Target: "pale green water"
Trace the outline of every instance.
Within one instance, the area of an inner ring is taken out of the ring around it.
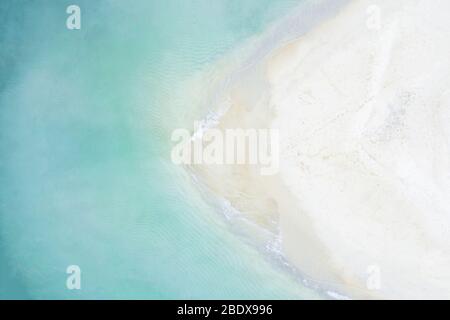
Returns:
[[[189,189],[188,176],[170,162],[170,131],[173,127],[174,114],[188,114],[193,105],[188,101],[179,101],[172,95],[192,74],[220,58],[251,36],[262,32],[269,23],[296,5],[298,1],[268,0],[75,1],[82,8],[82,30],[67,31],[65,8],[74,1],[27,1],[5,0],[0,2],[0,211],[0,298],[302,298],[314,295],[230,231],[220,214],[203,202],[195,190]],[[82,271],[82,290],[66,290],[66,266],[79,265]]]

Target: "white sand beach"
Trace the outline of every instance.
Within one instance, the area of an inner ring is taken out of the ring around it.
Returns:
[[[354,298],[450,298],[450,22],[448,18],[450,2],[446,0],[354,0],[340,9],[337,14],[316,26],[306,34],[277,48],[232,84],[226,96],[230,107],[218,124],[218,128],[272,128],[280,130],[280,169],[278,175],[262,177],[255,166],[235,165],[226,166],[204,165],[193,166],[193,170],[212,191],[230,201],[231,205],[251,220],[281,237],[282,253],[307,279],[311,279],[325,291],[330,290]],[[367,286],[374,269],[378,274],[376,287]]]

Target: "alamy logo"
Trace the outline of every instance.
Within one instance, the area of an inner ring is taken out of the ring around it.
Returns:
[[[368,290],[379,290],[381,287],[381,271],[379,266],[377,265],[370,265],[369,267],[368,265],[366,272],[368,276],[366,282],[366,286]]]
[[[367,8],[366,12],[368,16],[366,22],[366,26],[369,30],[373,30],[377,31],[381,29],[381,8],[376,5],[371,5]]]
[[[81,288],[81,270],[79,266],[77,265],[71,265],[67,267],[66,272],[66,273],[70,275],[67,277],[66,284],[67,289],[72,290],[80,290]]]
[[[66,27],[70,30],[77,30],[81,29],[81,10],[79,6],[75,5],[71,5],[67,7],[66,12],[69,16],[66,21]]]
[[[200,134],[191,135],[188,129],[178,129],[174,130],[171,137],[172,141],[177,143],[172,150],[171,156],[172,162],[178,165],[183,164],[205,164],[209,165],[214,164],[219,165],[230,164],[242,164],[259,165],[261,175],[273,175],[277,173],[279,168],[279,131],[276,129],[230,129],[222,130],[215,128],[211,128],[206,130]],[[198,128],[198,122],[193,126]]]

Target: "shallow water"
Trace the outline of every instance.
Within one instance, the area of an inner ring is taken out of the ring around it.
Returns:
[[[73,1],[0,1],[0,189],[0,298],[301,298],[317,296],[232,232],[224,219],[201,195],[190,187],[190,179],[184,171],[170,162],[170,132],[176,126],[195,118],[196,103],[176,95],[191,77],[233,50],[247,39],[262,32],[270,23],[297,5],[298,1],[273,0],[117,1],[76,1],[82,11],[82,29],[71,31],[65,28],[66,8]],[[77,264],[82,270],[82,290],[66,289],[66,267]]]

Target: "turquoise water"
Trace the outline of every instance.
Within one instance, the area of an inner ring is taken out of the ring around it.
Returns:
[[[254,248],[232,233],[221,215],[190,187],[190,179],[183,170],[170,162],[170,132],[177,124],[191,119],[195,104],[175,95],[190,77],[221,58],[252,36],[262,32],[270,23],[297,5],[297,1],[271,0],[190,0],[76,1],[82,11],[82,29],[70,31],[66,27],[66,7],[74,1],[26,1],[6,0],[0,2],[0,292],[0,298],[171,298],[303,298],[316,296]],[[67,290],[66,285],[66,267],[77,264],[81,269],[81,290]]]

